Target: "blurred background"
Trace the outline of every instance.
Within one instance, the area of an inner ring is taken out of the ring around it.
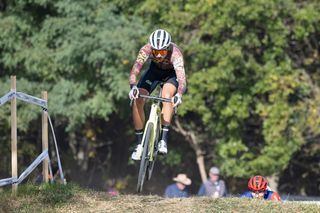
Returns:
[[[221,176],[226,182],[229,194],[238,194],[246,190],[248,178],[254,175],[263,175],[268,178],[271,188],[286,196],[320,196],[320,37],[320,2],[316,0],[227,0],[143,0],[55,0],[0,0],[0,98],[10,91],[10,75],[17,75],[17,90],[41,98],[41,91],[48,90],[49,112],[55,129],[63,167],[67,181],[72,182],[104,192],[111,185],[122,193],[134,193],[137,179],[138,163],[129,160],[135,139],[128,96],[129,89],[128,76],[140,47],[146,43],[151,32],[158,28],[163,28],[171,33],[173,41],[183,50],[188,86],[188,90],[174,120],[168,143],[169,155],[159,158],[152,178],[145,186],[144,193],[162,195],[165,188],[178,173],[185,173],[194,181],[189,188],[192,194],[196,194],[202,182],[200,168],[204,166],[206,174],[212,165],[220,168]],[[18,150],[19,174],[41,153],[41,109],[18,101]],[[10,103],[0,107],[0,178],[11,177],[10,132]],[[56,160],[52,138],[50,134],[50,158]],[[41,172],[40,168],[29,176],[30,182]]]

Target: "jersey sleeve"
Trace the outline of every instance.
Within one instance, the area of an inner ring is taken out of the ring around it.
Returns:
[[[182,95],[185,93],[187,87],[186,82],[185,70],[184,65],[183,56],[181,52],[178,48],[174,47],[172,55],[172,63],[174,68],[176,72],[177,80],[179,84],[178,88],[178,92],[181,96]]]
[[[144,63],[146,62],[149,57],[151,53],[151,48],[150,44],[145,44],[140,50],[137,57],[135,62],[131,70],[129,77],[129,84],[132,85],[137,83],[137,79],[136,81],[137,76],[140,72]]]
[[[222,196],[226,196],[227,195],[227,191],[225,183],[223,180],[219,180],[219,185],[220,185],[219,189],[220,187],[219,191],[219,195]]]
[[[204,184],[202,184],[197,194],[199,196],[205,196],[205,188]]]
[[[247,191],[243,193],[239,196],[242,198],[253,198],[251,192],[249,191]]]
[[[166,188],[163,196],[168,198],[169,196],[170,198],[171,192],[170,188],[168,185]]]

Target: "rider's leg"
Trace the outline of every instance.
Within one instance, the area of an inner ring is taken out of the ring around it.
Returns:
[[[167,153],[167,142],[169,130],[169,128],[171,121],[173,113],[173,107],[172,103],[164,102],[163,101],[162,114],[162,128],[161,139],[159,145],[159,152],[165,154]],[[176,92],[176,86],[170,83],[165,83],[163,87],[162,93],[162,97],[165,98],[171,99],[174,95]]]
[[[143,98],[138,98],[133,104],[132,109],[134,128],[135,126],[137,144],[135,150],[132,154],[132,159],[135,160],[139,160],[140,158],[140,152],[142,147],[141,142],[143,134],[143,130],[145,122],[144,104],[145,102]],[[161,74],[153,63],[151,63],[149,68],[142,76],[137,86],[139,89],[140,94],[148,95],[149,94],[153,91],[159,78],[159,73]],[[160,74],[160,78],[161,80],[161,76]]]
[[[171,121],[173,112],[173,104],[170,102],[163,102],[162,113],[163,117],[162,118],[162,124],[166,126],[170,126]],[[164,98],[170,99],[175,95],[176,91],[176,86],[170,83],[166,83],[163,85],[162,96]]]
[[[135,130],[139,130],[143,129],[145,120],[144,106],[145,102],[143,98],[139,98],[134,101],[133,102],[132,107],[133,121],[135,129]],[[143,88],[139,88],[139,90],[140,94],[147,95],[149,94],[147,90]]]
[[[136,141],[135,149],[131,156],[133,160],[139,160],[140,158],[140,152],[142,151],[142,147],[141,143],[143,135],[143,130],[145,118],[144,110],[144,106],[145,102],[143,98],[139,98],[134,101],[133,100],[132,109],[133,121],[135,129]],[[141,94],[147,95],[149,94],[147,90],[142,88],[139,88],[140,95]]]
[[[149,68],[146,72],[144,72],[137,86],[139,89],[140,94],[147,95],[151,92],[152,92],[153,87],[152,86],[153,83],[157,77],[154,72],[155,66],[151,63],[150,67]],[[137,98],[133,103],[132,109],[133,119],[135,130],[143,130],[145,121],[144,104],[145,102],[143,98]]]

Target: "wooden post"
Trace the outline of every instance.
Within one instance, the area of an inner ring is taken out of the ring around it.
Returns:
[[[12,178],[17,178],[18,176],[17,154],[17,114],[16,97],[14,96],[11,100],[11,141],[12,163],[11,161],[12,169]],[[11,76],[11,91],[16,91],[16,76]],[[18,186],[17,184],[13,184],[12,187],[12,191],[14,195],[16,194]]]
[[[48,116],[47,111],[42,110],[42,151],[48,150]],[[49,176],[48,175],[48,159],[45,159],[43,162],[43,181],[46,183],[48,183]],[[46,91],[43,91],[42,94],[42,99],[47,100],[48,100],[48,95]]]

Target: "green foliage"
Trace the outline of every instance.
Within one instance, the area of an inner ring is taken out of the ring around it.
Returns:
[[[181,164],[182,162],[182,153],[176,150],[171,149],[169,153],[165,156],[161,156],[160,154],[159,159],[156,160],[159,161],[162,163],[163,163],[168,166],[173,167],[174,167]]]
[[[64,185],[60,184],[43,184],[38,186],[29,184],[25,185],[22,185],[19,189],[18,193],[18,197],[25,197],[27,196],[40,197],[39,201],[53,206],[62,204],[71,199],[74,195],[80,191],[80,189],[77,185],[71,184]]]
[[[85,1],[81,0],[72,1],[66,0],[53,1],[41,0],[34,0],[26,1],[16,0],[8,2],[0,13],[0,86],[0,98],[10,90],[10,75],[17,75],[17,90],[40,98],[41,91],[48,90],[49,102],[49,112],[54,124],[59,127],[64,135],[57,135],[58,141],[67,142],[65,153],[71,158],[76,157],[78,149],[72,149],[73,153],[67,151],[70,146],[84,147],[88,141],[86,137],[79,137],[69,141],[64,139],[75,135],[88,129],[94,129],[94,135],[104,131],[103,127],[98,127],[99,122],[108,121],[112,114],[128,112],[127,92],[129,90],[127,77],[140,45],[141,36],[147,34],[140,18],[135,16],[127,17],[117,12],[113,5],[104,0]],[[36,106],[18,101],[18,139],[23,145],[19,146],[19,168],[26,167],[35,156],[37,147],[41,145],[41,109]],[[0,117],[1,148],[1,162],[10,162],[10,103],[1,106]],[[96,156],[95,144],[101,142],[92,137],[88,146],[91,147],[90,156]],[[1,163],[0,174],[7,175],[10,168],[10,163]],[[104,133],[102,143],[108,143]],[[124,101],[127,105],[124,107],[119,107]]]
[[[291,53],[288,47],[295,32],[290,30],[296,25],[288,25],[287,20],[292,19],[303,10],[309,10],[313,14],[319,7],[311,8],[307,6],[300,8],[293,2],[289,1],[285,3],[276,1],[249,1],[240,3],[235,1],[216,1],[215,6],[203,8],[201,16],[197,18],[205,22],[198,28],[199,42],[207,44],[212,38],[213,46],[206,51],[212,62],[198,68],[204,71],[192,74],[190,81],[190,99],[186,98],[186,107],[183,112],[197,111],[205,124],[210,126],[212,132],[219,140],[218,151],[219,161],[223,169],[229,175],[240,177],[253,174],[261,174],[268,175],[283,170],[286,166],[292,155],[304,142],[304,134],[313,129],[312,134],[318,134],[319,130],[314,128],[314,124],[320,122],[319,116],[306,109],[319,105],[319,101],[315,99],[314,89],[305,75],[306,70],[302,68],[296,69],[290,58]],[[250,141],[245,128],[252,119],[261,120],[261,126],[256,127],[256,131],[261,131],[262,141]],[[303,31],[314,34],[314,28],[305,27]],[[194,11],[198,9],[200,2],[189,8]],[[309,24],[313,26],[318,20],[311,19]],[[312,122],[308,122],[307,117],[314,116]],[[206,19],[201,19],[203,15]]]
[[[89,118],[100,118],[107,119],[110,114],[117,110],[116,103],[122,98],[126,97],[127,89],[127,75],[132,65],[128,63],[134,59],[137,49],[137,43],[131,41],[138,39],[144,33],[144,29],[139,19],[129,20],[122,16],[115,14],[111,5],[99,0],[93,1],[58,1],[52,5],[51,11],[47,14],[43,14],[42,21],[35,26],[34,18],[24,19],[20,14],[29,15],[26,10],[30,7],[37,8],[46,6],[47,1],[33,1],[28,4],[18,1],[12,7],[13,13],[2,14],[0,26],[2,32],[0,45],[1,49],[1,63],[8,74],[18,74],[18,90],[27,90],[20,82],[20,78],[24,77],[33,89],[29,92],[35,92],[36,88],[49,91],[49,110],[56,117],[67,120],[68,128],[71,129],[84,123]]]

